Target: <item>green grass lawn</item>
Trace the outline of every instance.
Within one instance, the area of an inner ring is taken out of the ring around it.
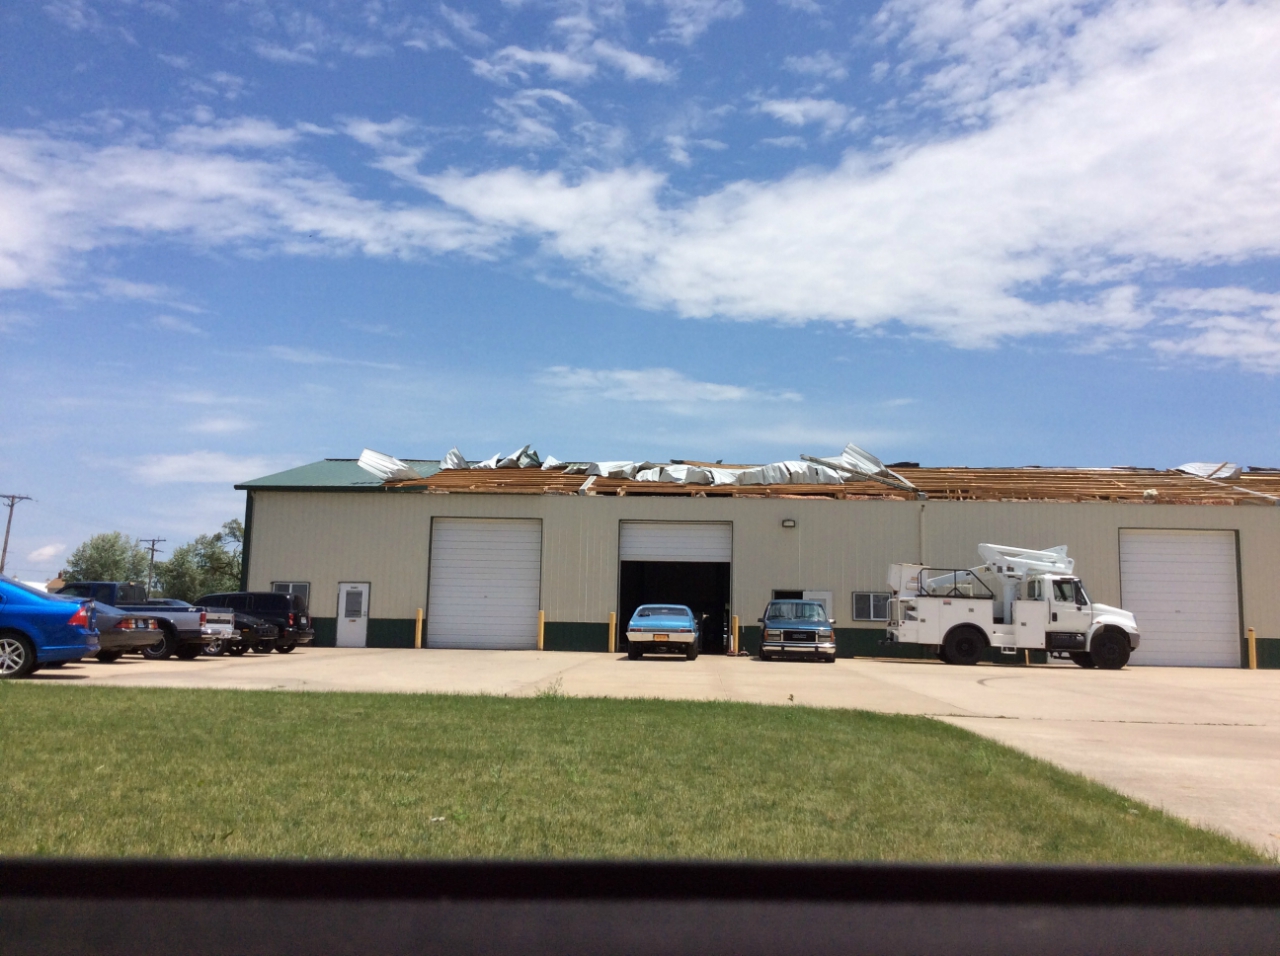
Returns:
[[[339,857],[599,857],[1192,863],[1265,862],[1257,853],[1227,838],[1192,827],[1093,783],[946,724],[924,719],[845,711],[719,703],[574,699],[46,687],[6,682],[0,689],[0,855]]]

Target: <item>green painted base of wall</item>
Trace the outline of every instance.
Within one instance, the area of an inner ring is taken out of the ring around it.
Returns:
[[[372,648],[414,648],[416,619],[376,619],[370,618],[367,631],[366,646]]]
[[[371,618],[368,623],[366,642],[366,647],[391,648],[413,648],[416,619],[375,619]],[[312,624],[315,634],[312,647],[336,647],[336,618],[312,618]]]
[[[1259,669],[1280,669],[1280,639],[1260,639],[1256,641],[1257,665]],[[1247,647],[1245,660],[1247,664]]]
[[[321,647],[336,647],[336,618],[320,618],[312,617],[311,622],[315,634],[312,646]]]
[[[571,651],[608,652],[608,624],[588,622],[555,622],[547,621],[544,626],[543,649],[549,651]]]

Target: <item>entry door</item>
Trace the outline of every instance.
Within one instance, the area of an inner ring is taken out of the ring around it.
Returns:
[[[533,519],[437,518],[432,523],[427,630],[427,645],[436,648],[536,649],[537,627],[540,596],[541,521]]]
[[[1120,531],[1121,596],[1123,607],[1134,614],[1142,642],[1130,661],[1131,665],[1241,666],[1236,536],[1233,531],[1130,530]]]
[[[337,635],[336,644],[340,647],[367,647],[368,601],[370,584],[366,583],[340,583],[339,587],[338,600]]]

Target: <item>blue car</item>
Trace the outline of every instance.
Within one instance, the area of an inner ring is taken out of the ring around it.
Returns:
[[[4,575],[0,575],[0,679],[20,678],[29,674],[38,667],[74,661],[98,652],[99,644],[93,602],[53,595],[30,587]]]
[[[698,624],[690,608],[682,605],[656,604],[645,604],[636,609],[627,627],[628,659],[637,660],[646,652],[682,653],[689,660],[694,660],[698,655],[700,645]]]

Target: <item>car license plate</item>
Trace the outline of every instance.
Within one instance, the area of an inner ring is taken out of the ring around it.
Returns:
[[[656,641],[669,641],[669,634],[655,634],[652,638]]]

